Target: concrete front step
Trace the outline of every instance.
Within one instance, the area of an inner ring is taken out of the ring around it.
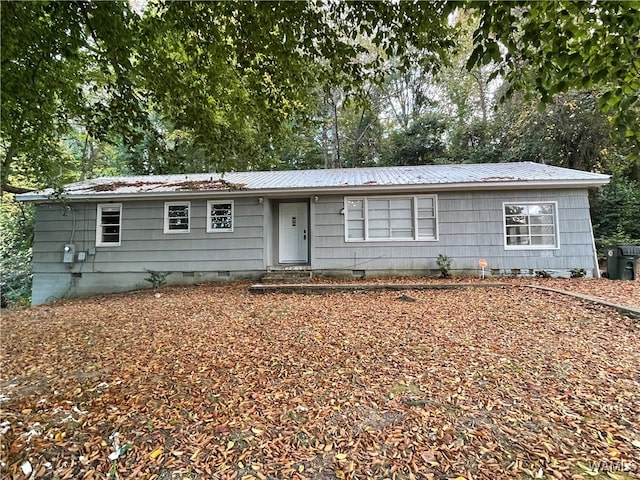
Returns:
[[[291,269],[290,267],[280,268],[276,269],[271,266],[261,279],[262,283],[276,284],[287,283],[306,283],[310,281],[312,277],[312,273],[310,269],[302,268]]]

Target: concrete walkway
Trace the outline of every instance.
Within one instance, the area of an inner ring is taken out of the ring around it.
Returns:
[[[367,283],[333,284],[315,284],[311,283],[295,284],[256,284],[249,287],[249,293],[289,293],[312,294],[324,294],[338,292],[400,291],[411,290],[447,290],[463,288],[498,288],[523,287],[565,295],[608,307],[633,318],[640,318],[640,308],[633,306],[618,304],[600,298],[558,289],[534,285],[518,285],[496,282],[489,283],[481,282],[465,282],[467,283],[400,284],[389,283],[371,284]]]

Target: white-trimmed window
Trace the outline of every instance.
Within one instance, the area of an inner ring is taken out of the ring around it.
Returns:
[[[190,233],[190,202],[165,202],[164,221],[164,233]]]
[[[122,204],[98,204],[97,208],[96,235],[96,246],[120,246],[121,242]]]
[[[234,200],[211,200],[207,202],[207,232],[233,232],[234,224]]]
[[[557,202],[520,202],[516,203],[503,203],[505,249],[552,249],[559,248],[557,217]]]
[[[345,241],[390,241],[413,240],[437,240],[437,199],[435,195],[427,196],[396,196],[374,197],[346,197],[344,210],[345,216]]]

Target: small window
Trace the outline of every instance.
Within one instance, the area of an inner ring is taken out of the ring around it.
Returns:
[[[233,200],[212,200],[207,202],[207,232],[232,232],[234,225],[234,204]]]
[[[165,202],[164,227],[164,233],[190,233],[190,202]]]
[[[556,202],[547,202],[545,203],[530,203],[504,204],[505,249],[554,249],[559,247],[556,208]]]
[[[408,197],[394,196],[384,197],[357,197],[345,198],[345,241],[384,241],[407,240],[437,240],[437,200],[435,196],[412,196]]]
[[[121,242],[121,236],[122,204],[99,204],[97,207],[97,217],[96,246],[119,246]]]

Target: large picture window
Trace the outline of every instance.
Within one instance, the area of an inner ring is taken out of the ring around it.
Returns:
[[[407,240],[437,240],[437,201],[436,196],[389,196],[385,197],[345,197],[345,241],[384,241]]]
[[[504,213],[505,249],[551,249],[559,247],[557,222],[557,202],[540,202],[538,203],[507,203],[503,204]]]
[[[165,202],[164,229],[164,233],[189,233],[190,229],[190,202]]]
[[[212,200],[207,202],[207,232],[232,232],[234,227],[234,204],[233,200]]]
[[[96,246],[120,246],[121,240],[122,204],[98,204],[97,209],[97,213]]]

